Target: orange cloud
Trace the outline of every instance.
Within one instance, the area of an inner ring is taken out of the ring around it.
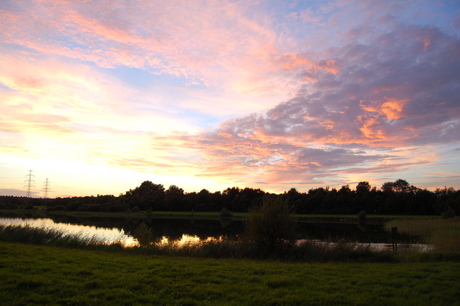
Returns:
[[[396,120],[400,119],[404,117],[404,108],[406,104],[411,100],[407,99],[399,99],[385,98],[386,102],[381,102],[377,100],[375,101],[370,101],[360,100],[359,105],[361,109],[367,112],[375,113],[379,113],[380,115],[385,116],[387,120]]]
[[[403,112],[404,106],[408,103],[409,99],[403,99],[399,100],[395,99],[389,99],[387,98],[388,101],[383,103],[381,107],[381,110],[386,117],[390,120],[397,120],[403,117],[404,117]]]
[[[377,127],[381,124],[380,123],[376,117],[364,117],[366,118],[360,117],[362,118],[359,118],[362,124],[361,128],[360,129],[364,136],[365,137],[371,140],[382,140],[386,139],[386,136],[383,130],[382,130]]]

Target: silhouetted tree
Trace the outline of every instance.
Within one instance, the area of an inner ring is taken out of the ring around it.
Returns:
[[[125,195],[125,198],[130,208],[138,206],[140,210],[145,210],[149,209],[156,210],[163,210],[163,203],[165,192],[163,185],[159,184],[155,184],[150,181],[144,181],[141,185],[133,190],[128,191]]]
[[[366,181],[361,181],[363,182],[359,182],[356,187],[356,193],[359,194],[364,194],[370,192],[371,188],[371,185]]]
[[[184,210],[184,209],[181,204],[184,197],[184,190],[175,185],[170,185],[168,189],[165,191],[164,204],[164,210],[169,211],[180,211]]]
[[[163,185],[145,181],[141,185],[118,196],[108,195],[46,199],[6,196],[0,196],[0,209],[32,209],[37,206],[46,206],[48,210],[83,211],[93,211],[116,212],[130,210],[135,211],[156,210],[189,211],[193,209],[197,211],[209,211],[220,212],[224,206],[233,212],[242,212],[250,210],[254,206],[259,206],[266,193],[262,190],[247,187],[243,189],[236,187],[227,188],[222,193],[218,191],[213,193],[203,188],[199,193],[194,192],[186,193],[176,185],[171,185],[166,191]],[[309,189],[308,193],[300,192],[294,188],[284,193],[271,196],[287,202],[300,214],[320,213],[337,214],[355,214],[362,210],[372,213],[387,214],[439,214],[448,211],[460,216],[460,192],[451,187],[438,188],[433,192],[415,187],[401,178],[393,182],[385,182],[379,191],[364,180],[358,183],[355,191],[350,190],[348,185],[342,186],[339,190],[326,188]]]

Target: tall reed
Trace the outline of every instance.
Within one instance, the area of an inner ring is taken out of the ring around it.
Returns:
[[[63,231],[42,227],[34,227],[27,225],[0,225],[0,241],[16,242],[29,244],[61,246],[66,247],[89,247],[104,246],[107,245],[97,239],[97,237],[92,237],[76,234],[67,234]],[[113,245],[122,243],[117,242]]]

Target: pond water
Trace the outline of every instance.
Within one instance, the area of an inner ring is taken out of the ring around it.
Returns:
[[[244,233],[244,221],[187,219],[150,218],[146,219],[132,218],[100,218],[92,217],[80,218],[68,216],[52,216],[48,218],[35,218],[31,215],[19,217],[15,216],[0,215],[0,225],[24,225],[59,230],[66,233],[92,239],[103,243],[120,242],[127,246],[139,245],[135,234],[141,223],[145,223],[151,230],[153,241],[157,243],[172,242],[179,244],[198,242],[213,239],[222,239],[235,240]],[[313,241],[321,243],[334,243],[342,240],[352,243],[367,245],[377,249],[385,249],[391,247],[391,233],[385,230],[383,224],[371,224],[363,227],[356,224],[344,223],[321,223],[299,222],[297,228],[300,241]],[[400,234],[398,238],[399,248],[409,247],[421,250],[426,250],[430,247],[421,243],[419,237]]]

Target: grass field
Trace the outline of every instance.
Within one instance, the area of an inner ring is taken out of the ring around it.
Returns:
[[[224,259],[210,259],[137,255],[132,253],[94,251],[0,242],[0,304],[9,305],[41,304],[80,305],[129,305],[140,304],[165,305],[363,305],[460,305],[460,262],[366,263],[285,263],[274,261],[255,261]]]

